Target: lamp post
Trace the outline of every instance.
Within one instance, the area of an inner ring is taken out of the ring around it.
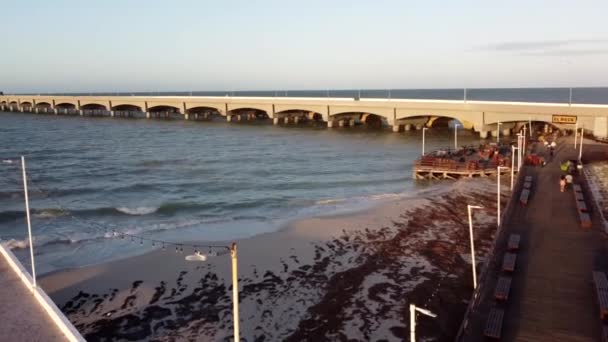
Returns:
[[[500,135],[500,125],[502,124],[499,120],[497,123],[497,137],[496,135],[497,139],[496,141],[498,146],[499,143]]]
[[[456,151],[457,149],[457,128],[459,125],[460,124],[456,123],[454,125],[454,145]]]
[[[518,162],[517,164],[518,172],[521,168],[521,158],[522,160],[521,151],[522,147],[521,140],[521,133],[518,133],[517,136],[517,143],[518,147],[517,148],[518,152],[517,156]]]
[[[531,139],[533,131],[532,126],[532,122],[530,117],[529,119],[529,135]]]
[[[523,128],[522,143],[522,148],[523,148],[522,152],[522,156],[525,157],[526,151],[526,128],[525,124]]]
[[[437,317],[437,315],[426,309],[418,307],[413,304],[409,304],[410,312],[410,340],[411,342],[415,342],[415,338],[416,316],[416,312],[418,312],[422,314],[433,318]]]
[[[578,148],[577,147],[577,143],[578,131],[578,122],[576,122],[575,125],[575,130],[574,149]]]
[[[237,252],[237,246],[234,241],[231,246],[205,246],[212,248],[220,248],[225,249],[230,251],[232,263],[232,271],[233,305],[234,341],[236,342],[240,341],[239,322],[239,300],[238,285]],[[191,255],[186,256],[186,261],[206,261],[208,256],[212,254],[206,255],[199,251],[195,251],[195,253]]]
[[[501,220],[501,191],[500,187],[501,169],[508,169],[507,167],[499,166],[497,168],[497,228],[500,228]]]
[[[28,190],[28,186],[26,171],[25,159],[24,156],[21,156],[22,171],[24,190],[24,194],[26,210],[26,215],[28,230],[29,244],[31,263],[32,272],[33,288],[37,288],[37,282],[35,264],[33,248],[34,248],[33,244],[31,224],[29,202]]]
[[[473,234],[472,215],[472,209],[479,209],[484,208],[480,206],[468,205],[467,204],[470,235],[471,256],[472,262],[472,266],[473,282],[474,288],[475,290],[477,286],[476,267],[475,257],[474,244]]]
[[[580,139],[579,148],[579,154],[578,158],[579,162],[581,161],[582,157],[583,142],[584,138],[584,127],[581,127]]]
[[[511,182],[510,187],[511,191],[513,190],[514,180],[514,170],[515,164],[514,166],[515,156],[515,150],[518,150],[518,147],[512,146],[511,165]]]
[[[425,132],[428,128],[427,127],[423,127],[422,130],[422,156],[426,155],[425,154]]]

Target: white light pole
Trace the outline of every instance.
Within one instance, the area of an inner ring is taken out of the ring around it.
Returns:
[[[496,139],[497,145],[499,144],[500,134],[500,125],[502,124],[499,120],[497,123],[497,141]]]
[[[577,144],[578,130],[578,122],[576,122],[575,125],[575,133],[574,146],[575,150],[577,148]]]
[[[518,141],[518,146],[517,148],[518,152],[517,156],[518,162],[518,172],[521,168],[521,163],[522,165],[521,158],[522,160],[521,152],[522,146],[521,133],[516,134],[518,138],[517,143]]]
[[[513,190],[514,182],[514,176],[515,158],[515,150],[518,150],[518,147],[512,146],[511,165],[511,182],[510,187],[511,191]]]
[[[33,242],[31,224],[29,203],[29,199],[28,192],[26,171],[25,162],[24,156],[21,156],[22,170],[23,181],[24,187],[24,193],[26,210],[26,214],[28,230],[30,252],[32,273],[33,284],[33,288],[37,287],[35,264],[33,249]]]
[[[233,309],[233,318],[234,328],[233,326],[234,341],[236,342],[240,341],[240,333],[239,304],[238,281],[237,249],[237,245],[234,241],[230,247],[226,246],[207,246],[213,248],[224,248],[229,250],[231,255],[232,265],[232,269]],[[203,254],[197,250],[193,255],[189,255],[184,258],[188,261],[207,261],[207,255]]]
[[[497,228],[499,228],[501,223],[501,191],[500,187],[501,169],[508,169],[507,167],[499,166],[497,168]]]
[[[477,285],[476,268],[475,255],[474,246],[473,231],[472,218],[472,214],[471,210],[474,209],[480,209],[484,207],[478,206],[468,205],[467,204],[470,235],[471,257],[472,261],[472,265],[473,281],[474,289],[476,289]]]
[[[459,125],[460,124],[456,123],[454,125],[454,142],[455,150],[457,150],[457,128]]]
[[[529,135],[531,139],[532,135],[533,132],[531,118],[529,120]]]
[[[580,162],[582,158],[583,141],[584,139],[584,127],[581,127],[580,139],[579,148],[579,158],[578,156],[579,162]]]
[[[426,309],[420,308],[421,307],[417,307],[413,304],[410,304],[409,309],[410,307],[410,340],[411,342],[415,342],[415,338],[416,316],[416,312],[420,312],[422,314],[433,318],[437,317],[437,315]]]
[[[524,131],[522,137],[522,156],[525,157],[526,151],[526,126],[523,127]]]
[[[423,127],[422,130],[422,156],[426,155],[425,154],[425,132],[428,128],[427,127]]]

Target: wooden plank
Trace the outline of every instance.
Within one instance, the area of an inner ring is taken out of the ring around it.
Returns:
[[[600,289],[608,291],[608,278],[607,278],[605,273],[601,271],[593,271],[592,274],[594,282],[596,289]]]
[[[503,258],[503,262],[502,267],[503,271],[512,272],[515,270],[515,266],[517,255],[513,253],[505,253],[504,257]]]
[[[527,205],[529,198],[530,192],[531,191],[527,189],[523,189],[521,192],[519,202],[523,205]]]
[[[509,295],[512,278],[511,277],[501,276],[498,280],[496,286],[494,294],[495,299],[498,300],[503,301],[507,301]]]
[[[508,242],[508,249],[512,251],[520,249],[519,248],[519,246],[521,238],[519,234],[510,234]]]
[[[585,212],[589,211],[587,209],[586,203],[583,201],[576,201],[577,208],[579,212]]]
[[[490,312],[487,319],[484,331],[484,334],[486,337],[498,339],[501,337],[501,333],[504,316],[504,310],[495,308],[493,308]]]
[[[579,215],[582,229],[583,228],[591,228],[592,226],[592,222],[589,213],[585,212],[579,212]]]

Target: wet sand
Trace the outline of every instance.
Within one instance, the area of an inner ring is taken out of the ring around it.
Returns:
[[[480,204],[486,208],[475,212],[475,239],[478,261],[482,260],[491,245],[495,230],[496,179],[464,179],[432,186],[413,197],[384,203],[375,208],[355,214],[307,219],[294,222],[280,231],[238,241],[241,335],[246,341],[367,340],[402,341],[409,335],[409,303],[428,308],[439,315],[437,319],[419,318],[418,336],[437,341],[451,341],[456,333],[472,291],[469,239],[466,204]],[[214,257],[203,263],[185,261],[184,256],[193,252],[177,253],[173,250],[157,250],[144,255],[94,266],[54,273],[41,279],[42,286],[89,341],[120,340],[201,341],[230,341],[232,334],[232,309],[229,255]],[[509,188],[503,188],[504,202]]]

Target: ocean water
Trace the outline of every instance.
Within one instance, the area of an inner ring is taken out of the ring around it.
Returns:
[[[411,166],[421,151],[421,133],[416,131],[397,134],[388,131],[370,130],[362,127],[330,130],[318,127],[279,127],[266,124],[249,124],[73,117],[0,112],[0,238],[8,241],[22,262],[29,265],[23,191],[19,155],[26,155],[38,273],[92,264],[138,254],[160,246],[119,236],[124,233],[174,242],[225,241],[278,230],[294,219],[355,211],[389,199],[411,195],[426,185],[413,182]],[[446,127],[427,131],[427,150],[453,144],[453,132]],[[472,132],[459,130],[459,144],[478,143],[478,137]]]

